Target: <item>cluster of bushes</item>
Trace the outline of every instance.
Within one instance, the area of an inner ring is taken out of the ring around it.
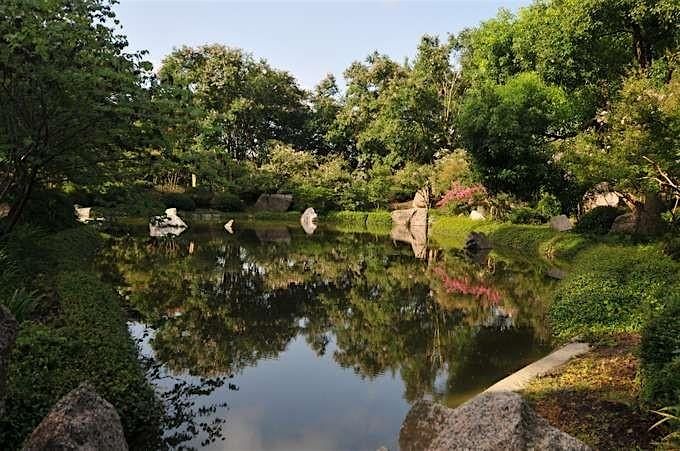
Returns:
[[[2,271],[0,297],[4,303],[17,299],[16,292],[31,296],[39,302],[37,314],[21,313],[19,335],[8,366],[6,413],[0,420],[0,443],[11,449],[19,448],[24,439],[60,398],[84,381],[90,381],[100,394],[115,406],[121,417],[130,449],[156,449],[160,445],[163,410],[138,361],[136,345],[128,333],[119,298],[112,287],[102,282],[92,270],[93,258],[103,241],[92,228],[82,226],[47,235],[39,229],[25,225],[16,229],[0,243],[0,263],[7,263],[8,271]],[[10,309],[17,313],[18,304],[10,304]]]

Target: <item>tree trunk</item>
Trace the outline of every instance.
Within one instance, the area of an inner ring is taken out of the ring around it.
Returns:
[[[642,30],[638,24],[633,23],[632,28],[633,48],[634,56],[641,69],[646,69],[651,65],[652,57],[651,47],[645,38],[644,38]]]
[[[8,217],[8,224],[4,230],[2,230],[2,234],[6,234],[10,233],[19,220],[31,194],[36,180],[36,172],[34,169],[27,178],[26,183],[25,183],[19,199],[11,208]]]
[[[644,196],[644,201],[635,212],[637,220],[637,233],[643,235],[654,235],[660,233],[663,228],[663,224],[661,216],[663,209],[663,205],[659,196],[658,193],[647,192]]]

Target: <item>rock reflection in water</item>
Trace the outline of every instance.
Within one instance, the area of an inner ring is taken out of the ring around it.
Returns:
[[[428,249],[425,239],[393,229],[391,237],[362,234],[338,234],[321,229],[309,237],[301,230],[257,228],[226,236],[223,231],[190,232],[174,240],[180,245],[150,245],[143,238],[120,238],[113,243],[104,258],[113,263],[128,291],[131,307],[140,313],[142,321],[156,332],[148,344],[170,375],[209,378],[233,375],[239,386],[248,387],[247,400],[220,392],[207,396],[229,403],[232,414],[240,417],[249,408],[260,405],[265,412],[254,426],[264,444],[298,440],[289,435],[303,427],[327,428],[335,448],[375,448],[395,445],[401,418],[391,418],[370,430],[348,432],[372,421],[376,409],[405,414],[409,403],[427,395],[454,406],[547,351],[544,302],[551,286],[540,264],[493,253],[482,263],[471,260],[458,250]],[[371,402],[369,410],[348,414],[348,406],[364,406]],[[293,409],[295,417],[267,416]],[[323,410],[312,407],[323,399]],[[394,246],[392,239],[410,244]],[[337,390],[342,386],[353,387],[351,391]],[[278,427],[262,429],[273,421]],[[195,243],[190,254],[188,242]],[[266,243],[287,243],[281,246]]]

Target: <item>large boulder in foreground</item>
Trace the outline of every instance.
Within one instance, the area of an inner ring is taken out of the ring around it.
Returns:
[[[288,210],[293,200],[293,196],[290,194],[261,194],[253,207],[257,211],[284,212]]]
[[[7,308],[0,304],[0,416],[4,415],[4,411],[6,392],[6,384],[7,369],[11,353],[17,334],[18,324],[11,312]]]
[[[119,451],[128,449],[119,415],[111,404],[99,396],[90,384],[83,384],[69,393],[58,402],[33,432],[23,447],[23,451],[69,450],[90,451]]]
[[[589,450],[590,448],[575,438],[549,425],[547,421],[535,413],[521,396],[512,392],[482,393],[454,410],[431,401],[420,401],[412,407],[402,425],[399,440],[400,448],[405,451],[413,450],[422,451],[449,450],[525,450],[529,449],[544,450]]]

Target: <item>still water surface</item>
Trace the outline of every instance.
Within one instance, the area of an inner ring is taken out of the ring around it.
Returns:
[[[230,235],[220,228],[190,231],[174,239],[152,239],[141,235],[116,238],[102,260],[127,296],[135,318],[129,325],[153,368],[148,375],[164,396],[174,423],[168,426],[167,438],[169,446],[216,450],[375,450],[382,446],[399,450],[399,428],[412,403],[425,396],[454,407],[519,368],[549,352],[549,332],[545,326],[545,303],[553,284],[545,275],[545,263],[496,251],[473,258],[455,249],[441,249],[430,243],[425,250],[383,236],[364,233],[342,233],[320,228],[309,237],[299,227],[258,224]]]

